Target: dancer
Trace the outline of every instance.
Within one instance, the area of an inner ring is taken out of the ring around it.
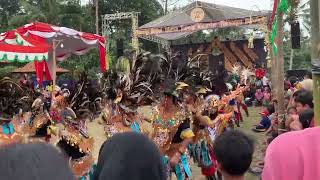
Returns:
[[[156,143],[163,157],[163,161],[167,168],[167,177],[170,177],[172,170],[176,175],[177,179],[180,180],[190,179],[192,175],[190,165],[187,149],[188,145],[192,142],[194,135],[190,127],[190,117],[180,103],[178,99],[178,95],[176,91],[175,84],[173,80],[167,80],[165,84],[165,90],[164,95],[162,99],[158,105],[154,108],[152,118],[152,123],[153,131],[151,135],[152,140]]]

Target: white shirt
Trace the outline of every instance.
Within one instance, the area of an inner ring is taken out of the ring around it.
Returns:
[[[265,76],[262,78],[263,86],[268,86],[269,79]]]

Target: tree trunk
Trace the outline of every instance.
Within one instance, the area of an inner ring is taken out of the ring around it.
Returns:
[[[290,60],[289,66],[289,70],[292,70],[293,66],[293,59],[294,53],[294,49],[291,49]]]
[[[96,24],[96,34],[99,34],[99,12],[98,14],[99,9],[98,8],[99,0],[95,0],[95,11],[96,21],[95,26]]]
[[[168,12],[168,1],[170,0],[165,0],[165,14],[169,13]]]
[[[313,87],[314,109],[315,117],[314,117],[317,126],[320,126],[320,75],[320,14],[319,10],[320,6],[319,0],[311,0],[310,4],[311,10],[311,24],[312,24],[311,28],[312,34],[311,38],[312,44],[312,63],[314,64],[313,75]]]
[[[283,129],[285,127],[283,127],[285,119],[284,117],[285,113],[284,98],[285,93],[284,92],[284,66],[283,47],[283,13],[279,12],[278,16],[277,25],[277,33],[278,45],[277,70],[277,88],[277,93],[278,107],[279,123],[279,128]]]

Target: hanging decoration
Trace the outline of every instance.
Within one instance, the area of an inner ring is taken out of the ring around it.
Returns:
[[[219,56],[221,53],[222,55],[222,53],[219,47],[218,42],[219,42],[218,38],[215,38],[212,44],[212,55],[215,56]]]
[[[202,23],[200,22],[195,24],[185,25],[183,26],[179,25],[166,27],[162,27],[144,28],[146,29],[140,28],[137,32],[137,36],[142,36],[147,35],[145,36],[156,35],[165,33],[190,32],[195,32],[195,31],[211,29],[222,28],[234,26],[238,26],[254,24],[261,24],[265,21],[266,17],[264,16],[257,16],[253,17],[240,19],[227,20],[216,22],[208,22]]]
[[[254,47],[254,32],[251,32],[248,39],[248,47],[249,49],[253,49]]]

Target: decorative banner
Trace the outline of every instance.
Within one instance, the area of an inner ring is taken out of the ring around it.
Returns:
[[[283,40],[276,39],[277,33],[277,15],[275,15],[271,30],[270,37],[270,43],[272,46],[274,55],[277,55],[278,51],[278,43]],[[280,0],[280,3],[278,4],[276,3],[274,4],[279,6],[272,9],[277,9],[277,13],[275,14],[282,13],[287,13],[289,8],[289,6],[287,0]]]
[[[192,20],[192,21],[196,22],[200,22],[204,19],[205,15],[205,13],[203,9],[201,8],[196,8],[194,9],[193,9],[190,15],[190,16]]]
[[[284,13],[286,13],[288,11],[289,7],[287,0],[281,0],[278,6],[278,11]]]
[[[164,33],[168,33],[187,32],[195,32],[201,30],[211,29],[228,27],[233,26],[237,26],[255,24],[262,24],[266,21],[266,17],[264,16],[257,16],[255,17],[250,17],[242,19],[230,20],[215,22],[198,23],[194,24],[181,26],[181,25],[166,27],[159,27],[149,28],[143,29],[143,28],[138,30],[137,33],[138,36],[145,36],[156,35]]]
[[[270,20],[270,25],[269,27],[271,30],[273,22],[275,18],[277,9],[278,7],[278,0],[274,0],[274,3],[272,12]]]

